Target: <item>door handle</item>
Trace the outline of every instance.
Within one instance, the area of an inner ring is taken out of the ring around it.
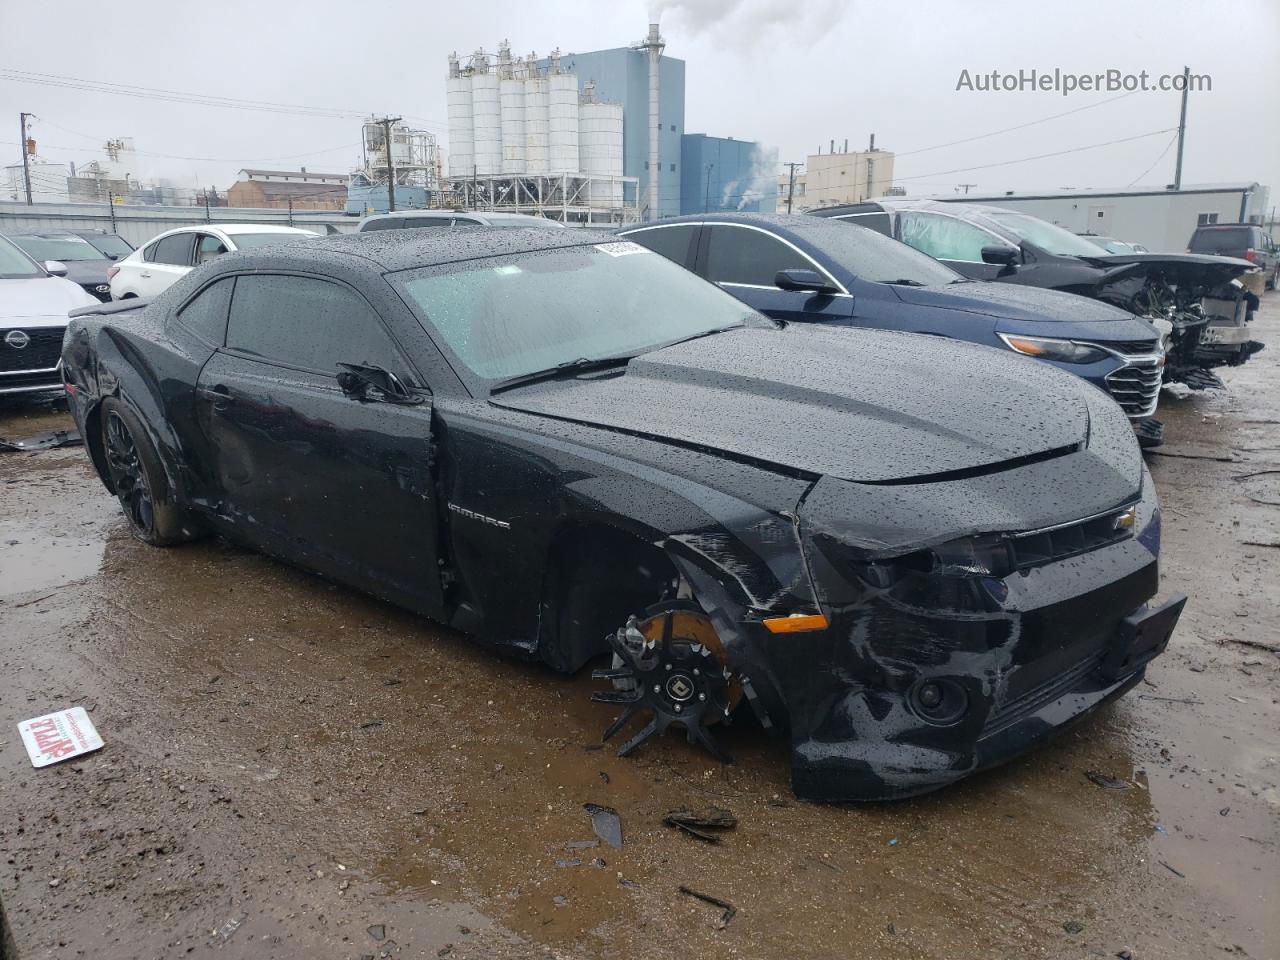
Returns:
[[[220,384],[210,388],[197,388],[196,393],[197,397],[210,401],[214,410],[224,410],[235,401],[235,397],[231,394],[226,386]]]
[[[142,278],[150,278],[151,276],[152,275],[148,272],[142,272],[138,275]]]

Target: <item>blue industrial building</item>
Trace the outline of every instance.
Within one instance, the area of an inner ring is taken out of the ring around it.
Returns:
[[[647,218],[647,195],[649,179],[649,61],[646,51],[627,48],[616,48],[585,53],[561,55],[561,68],[578,76],[580,89],[588,81],[594,81],[596,99],[623,104],[623,124],[624,176],[637,177],[642,215]],[[684,132],[685,86],[685,61],[661,55],[659,62],[659,119],[660,123],[658,189],[658,216],[677,216],[682,210],[682,139]],[[631,204],[636,199],[630,192],[625,199]],[[548,62],[544,59],[539,64],[545,71]]]
[[[681,162],[680,214],[688,214],[721,211],[775,212],[777,190],[776,158],[765,154],[757,143],[699,134],[685,134],[682,139]]]

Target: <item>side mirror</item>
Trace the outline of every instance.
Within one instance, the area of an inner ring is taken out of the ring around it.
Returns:
[[[44,269],[51,275],[57,277],[66,277],[68,274],[68,269],[64,263],[54,260],[47,260],[43,262]]]
[[[981,256],[984,263],[996,265],[1015,266],[1020,260],[1019,251],[1015,248],[992,244],[981,247]]]
[[[346,397],[364,402],[378,401],[403,405],[415,405],[423,403],[423,398],[412,393],[395,374],[380,367],[339,362],[338,366],[342,368],[335,379]]]
[[[774,284],[781,289],[791,291],[809,291],[821,294],[829,294],[838,292],[837,288],[830,283],[820,274],[814,270],[793,268],[779,271],[775,275]]]
[[[121,258],[120,257],[119,254],[113,253],[105,253],[106,258],[111,261],[115,261]]]

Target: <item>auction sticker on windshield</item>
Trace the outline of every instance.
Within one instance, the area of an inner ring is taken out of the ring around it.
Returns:
[[[21,722],[18,726],[24,744],[34,767],[38,768],[101,749],[105,745],[83,707],[73,707],[58,712]]]
[[[632,254],[650,252],[648,248],[630,241],[620,241],[594,245],[594,249],[616,257]]]

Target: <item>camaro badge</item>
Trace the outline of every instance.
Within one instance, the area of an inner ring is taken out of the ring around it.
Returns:
[[[502,529],[510,529],[510,523],[493,518],[461,507],[451,502],[447,504],[449,510],[462,516]]]

